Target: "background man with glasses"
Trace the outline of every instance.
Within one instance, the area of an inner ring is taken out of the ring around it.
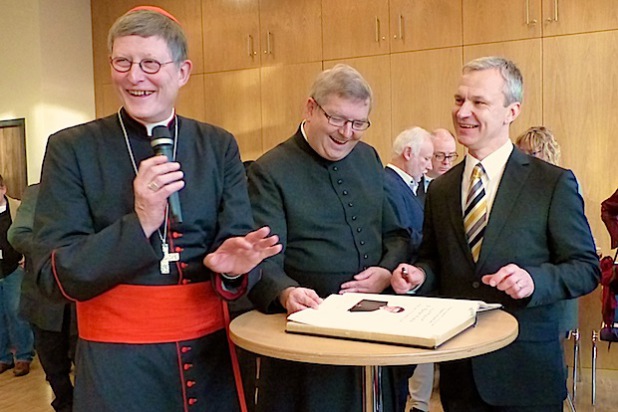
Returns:
[[[446,173],[456,162],[458,158],[458,154],[456,150],[456,142],[454,136],[446,129],[440,128],[432,131],[432,140],[434,148],[434,154],[432,160],[432,167],[425,175],[425,191],[426,191],[430,181]]]
[[[283,253],[265,261],[262,278],[248,295],[260,310],[267,312],[285,311],[289,313],[316,306],[329,294],[352,292],[380,293],[389,286],[390,273],[399,258],[408,258],[409,237],[406,231],[398,226],[384,191],[384,174],[381,161],[375,149],[361,141],[365,130],[370,126],[369,115],[372,104],[372,89],[359,73],[350,66],[340,64],[320,74],[313,85],[305,106],[305,117],[294,136],[266,153],[248,168],[249,193],[256,223],[269,225],[285,247]],[[316,411],[345,412],[361,410],[361,368],[315,365],[264,358],[261,364],[257,410],[270,412],[285,411]],[[393,397],[385,396],[388,405]]]
[[[117,114],[58,132],[49,138],[35,216],[35,258],[40,288],[50,295],[61,293],[76,303],[79,338],[76,359],[75,411],[169,412],[195,410],[213,412],[240,410],[225,327],[226,307],[221,300],[235,298],[242,294],[261,260],[280,251],[276,237],[268,237],[268,227],[255,231],[247,192],[245,174],[235,139],[222,129],[176,115],[175,104],[179,89],[188,82],[193,64],[187,58],[187,41],[178,20],[163,10],[141,6],[120,17],[111,28],[108,41],[112,81],[123,105]],[[171,157],[155,156],[150,140],[159,133],[169,136]],[[183,220],[170,218],[168,196],[178,192]]]

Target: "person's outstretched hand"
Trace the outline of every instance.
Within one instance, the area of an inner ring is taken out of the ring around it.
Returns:
[[[280,241],[277,235],[269,236],[270,228],[265,226],[242,237],[234,237],[226,239],[214,252],[206,255],[203,261],[204,265],[214,272],[235,275],[239,275],[247,273],[260,263],[261,261],[278,253],[282,250],[282,245],[277,243]]]

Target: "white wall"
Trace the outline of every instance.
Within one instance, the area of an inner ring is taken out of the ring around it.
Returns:
[[[26,118],[26,145],[29,183],[39,182],[41,165],[48,136],[59,129],[94,119],[95,113],[91,28],[90,0],[0,0],[0,120]]]

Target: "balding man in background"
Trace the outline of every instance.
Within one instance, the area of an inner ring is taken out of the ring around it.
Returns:
[[[431,133],[432,141],[434,148],[434,152],[432,160],[432,168],[428,170],[423,179],[424,184],[422,187],[423,195],[420,196],[423,198],[430,182],[448,171],[455,163],[458,157],[458,154],[456,150],[456,142],[454,137],[449,130],[442,128],[438,128]]]

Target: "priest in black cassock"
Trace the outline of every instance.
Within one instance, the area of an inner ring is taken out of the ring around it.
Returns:
[[[251,291],[249,296],[260,310],[267,312],[285,311],[292,313],[305,308],[317,306],[322,299],[330,294],[353,292],[380,293],[389,287],[391,272],[400,258],[409,256],[409,234],[397,225],[393,211],[385,195],[383,166],[375,149],[360,140],[370,124],[369,115],[372,103],[372,93],[369,85],[356,70],[346,65],[338,65],[318,75],[306,104],[306,116],[295,135],[262,156],[248,170],[249,193],[256,223],[269,225],[279,237],[284,248],[283,253],[265,261],[262,278]],[[357,411],[362,409],[362,368],[354,367],[317,365],[263,358],[259,375],[257,411],[280,412]],[[392,398],[385,389],[387,410],[392,410]]]
[[[234,299],[245,291],[258,263],[280,251],[276,236],[270,236],[268,227],[255,231],[246,189],[245,173],[234,137],[224,130],[176,115],[174,106],[179,89],[187,83],[193,65],[187,58],[187,44],[182,28],[173,16],[161,9],[140,6],[119,18],[112,26],[108,40],[112,82],[124,105],[117,114],[58,132],[49,138],[34,224],[38,285],[48,296],[60,293],[77,304],[79,339],[77,351],[74,411],[161,411],[241,411],[237,390],[240,377],[233,374],[233,354],[225,334],[226,310],[225,299]],[[155,156],[151,144],[152,132],[168,136],[169,156]],[[170,195],[178,195],[181,214],[174,215],[167,209]]]

